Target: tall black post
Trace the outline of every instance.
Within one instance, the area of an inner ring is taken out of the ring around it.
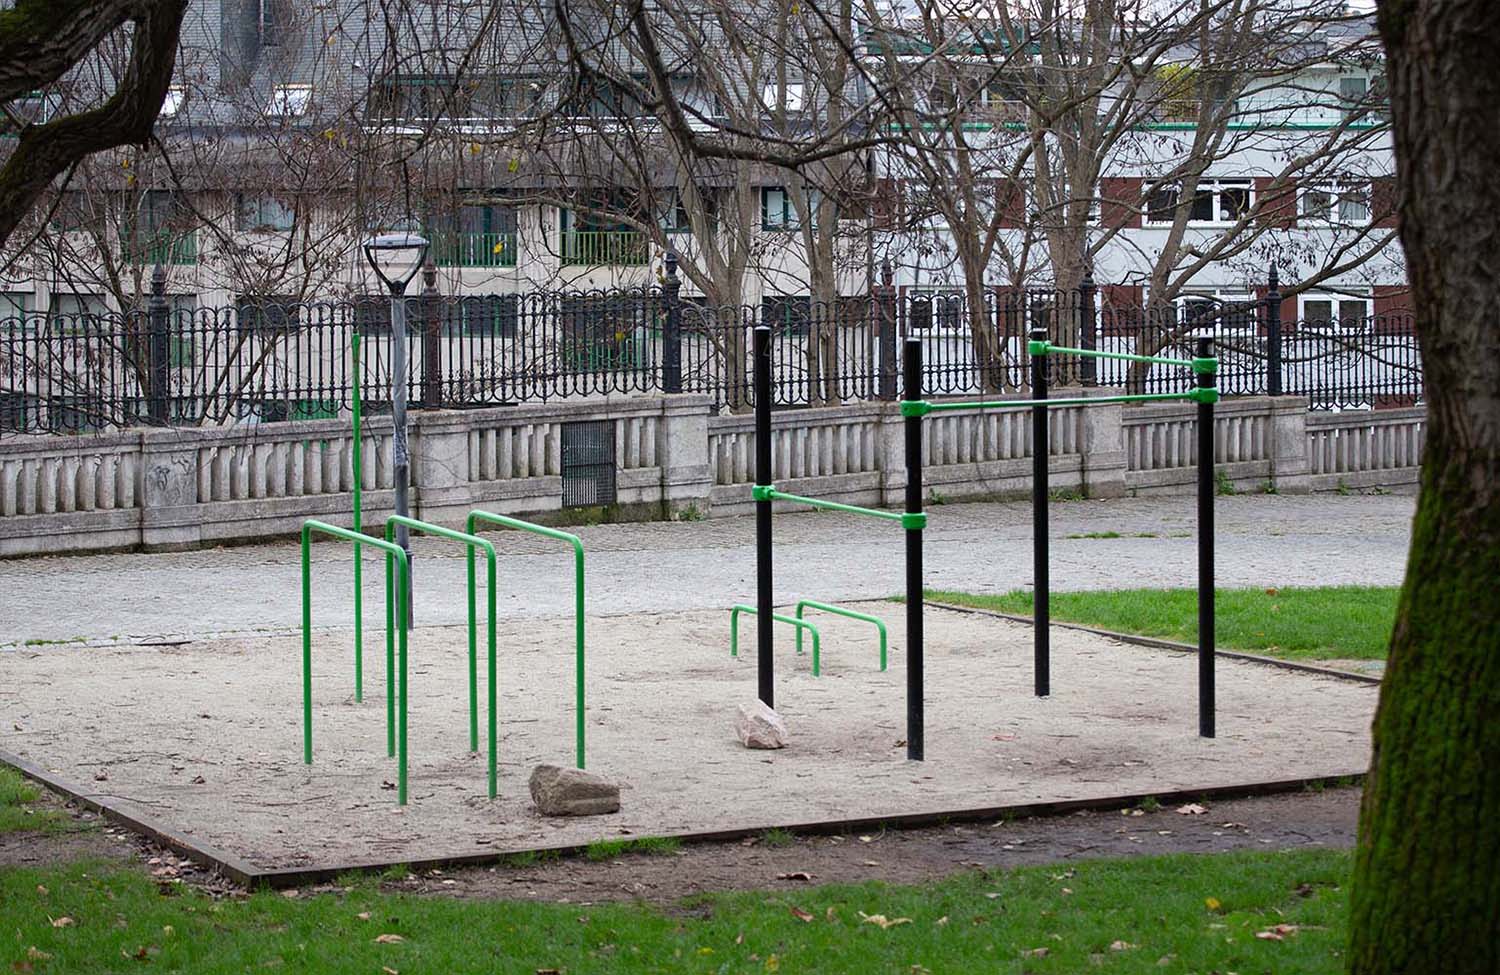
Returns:
[[[1048,521],[1049,427],[1048,407],[1044,404],[1033,407],[1033,467],[1034,683],[1036,697],[1050,696],[1050,639]],[[1033,354],[1031,358],[1031,383],[1033,400],[1046,400],[1048,396],[1047,355]],[[1047,328],[1035,327],[1029,333],[1032,341],[1047,341]]]
[[[874,304],[878,346],[879,390],[880,399],[895,400],[897,389],[896,383],[897,311],[893,270],[888,259],[881,267],[881,281],[874,289]]]
[[[1278,396],[1283,394],[1283,364],[1281,302],[1277,266],[1273,263],[1270,267],[1268,276],[1267,307],[1267,395]]]
[[[148,301],[148,341],[147,345],[149,376],[148,413],[152,425],[163,426],[168,423],[169,332],[170,310],[166,295],[166,275],[162,265],[157,265],[153,270],[150,295]]]
[[[665,307],[665,319],[663,331],[662,370],[662,390],[666,393],[682,393],[681,302],[680,293],[681,281],[678,275],[678,260],[674,251],[668,250],[664,260],[663,292]]]
[[[424,409],[440,409],[442,405],[442,385],[443,381],[441,335],[441,298],[436,285],[437,275],[435,263],[429,255],[422,269],[423,284],[420,301],[422,320],[422,344],[423,352],[422,375],[422,405]]]
[[[758,697],[769,707],[774,708],[773,604],[772,568],[772,501],[768,498],[756,499],[758,686]],[[756,484],[761,487],[773,484],[771,429],[771,410],[770,327],[762,325],[755,328],[753,334],[753,386],[755,417],[755,444]]]
[[[905,531],[906,565],[907,661],[907,756],[909,760],[924,761],[923,558],[923,530],[909,527]],[[909,415],[904,421],[906,474],[905,502],[904,511],[910,514],[921,512],[923,495],[922,462],[923,418]],[[913,402],[922,399],[922,354],[920,338],[910,336],[905,342],[903,364],[903,400]]]
[[[1086,268],[1078,291],[1079,303],[1079,332],[1081,348],[1093,351],[1097,349],[1097,335],[1095,314],[1097,286],[1092,275],[1092,271]],[[1080,363],[1082,386],[1097,386],[1097,359],[1085,356]]]
[[[1214,406],[1212,402],[1200,401],[1197,408],[1198,448],[1198,629],[1199,655],[1199,716],[1200,736],[1208,738],[1215,737],[1215,611],[1214,554],[1214,501],[1215,495],[1214,462],[1215,453]],[[1216,372],[1199,372],[1196,376],[1198,389],[1216,387]],[[1212,339],[1200,338],[1197,345],[1197,358],[1206,359],[1213,355]]]

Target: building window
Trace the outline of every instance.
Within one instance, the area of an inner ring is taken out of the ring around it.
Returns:
[[[185,91],[182,87],[173,86],[168,88],[158,118],[171,118],[177,115],[182,106],[185,96]]]
[[[455,299],[450,307],[448,332],[471,336],[480,336],[490,338],[514,338],[518,333],[519,301],[517,294],[503,295],[467,296]]]
[[[1301,192],[1300,218],[1313,222],[1349,225],[1364,225],[1370,222],[1370,197],[1368,184],[1344,181],[1312,184],[1304,187]]]
[[[283,84],[274,86],[267,109],[268,114],[273,117],[290,118],[300,117],[306,114],[311,103],[312,86],[304,84]]]
[[[791,232],[801,229],[802,224],[790,193],[786,188],[777,185],[761,188],[762,230]],[[818,195],[816,190],[809,190],[808,211],[815,213],[818,205]]]
[[[923,331],[935,328],[943,330],[955,330],[963,327],[965,297],[961,294],[918,290],[909,295],[907,325],[909,331]]]
[[[1252,209],[1254,201],[1253,181],[1249,179],[1200,179],[1189,202],[1188,226],[1226,226],[1238,222]],[[1148,197],[1146,220],[1147,225],[1170,225],[1175,221],[1182,198],[1182,184],[1175,182],[1161,182],[1152,187]]]
[[[764,87],[762,94],[765,107],[771,111],[778,111],[784,108],[788,112],[799,112],[803,109],[805,100],[805,85],[801,82],[787,82],[784,87],[776,83],[769,84]]]
[[[26,317],[32,310],[33,294],[28,292],[0,292],[0,322],[4,322],[7,330],[14,330],[24,324]]]
[[[1362,331],[1373,312],[1371,298],[1359,296],[1322,294],[1313,293],[1300,296],[1300,318],[1307,329],[1318,331]]]
[[[111,314],[102,294],[65,293],[52,295],[49,314],[52,329],[64,333],[75,333],[100,330]]]
[[[294,298],[289,296],[273,296],[255,297],[242,295],[235,299],[239,332],[277,333],[295,328],[298,323],[300,310]]]
[[[244,232],[290,231],[295,223],[295,209],[282,199],[273,195],[239,194],[237,198],[236,212],[237,230]]]
[[[1185,327],[1190,335],[1212,337],[1230,335],[1253,335],[1258,325],[1257,314],[1258,303],[1252,296],[1241,291],[1213,290],[1180,295],[1174,302],[1179,325]]]

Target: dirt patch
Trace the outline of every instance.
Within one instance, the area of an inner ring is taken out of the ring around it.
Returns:
[[[734,708],[755,696],[754,620],[745,621],[740,658],[729,657],[727,612],[592,617],[589,621],[588,767],[621,783],[623,810],[614,816],[565,821],[541,819],[526,796],[526,776],[537,763],[571,764],[574,745],[572,621],[505,620],[498,627],[501,796],[485,796],[484,760],[468,751],[467,639],[462,627],[421,628],[411,637],[411,804],[395,805],[395,763],[386,757],[384,646],[379,630],[367,634],[364,702],[353,701],[351,639],[347,630],[318,631],[314,653],[314,765],[301,763],[301,640],[283,636],[202,641],[182,646],[101,648],[55,647],[0,653],[0,707],[16,730],[0,731],[0,746],[136,814],[264,868],[338,867],[486,854],[631,837],[773,826],[1199,789],[1361,772],[1369,764],[1369,727],[1378,687],[1227,659],[1219,665],[1219,738],[1196,736],[1196,660],[1064,629],[1053,634],[1053,697],[1032,697],[1030,627],[994,618],[934,609],[927,614],[927,762],[905,760],[905,649],[898,606],[866,603],[893,624],[889,671],[881,672],[869,625],[837,618],[823,619],[823,676],[817,679],[779,626],[777,702],[792,731],[793,746],[774,753],[746,752],[732,736]]]
[[[774,834],[735,843],[692,844],[666,855],[627,854],[600,862],[574,857],[532,865],[426,871],[383,886],[389,890],[478,898],[527,899],[581,904],[628,900],[668,903],[697,894],[744,889],[794,891],[810,884],[867,882],[920,883],[967,870],[1069,863],[1089,859],[1177,853],[1215,853],[1236,850],[1280,850],[1316,846],[1350,849],[1355,842],[1360,790],[1350,788],[1205,803],[1203,814],[1185,815],[1170,807],[1149,813],[1091,812],[1011,821],[836,836],[792,837]]]

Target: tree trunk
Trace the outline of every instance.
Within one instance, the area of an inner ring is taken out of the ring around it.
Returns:
[[[1365,792],[1351,906],[1350,972],[1359,975],[1430,972],[1460,975],[1500,972],[1500,636],[1500,358],[1496,342],[1500,313],[1500,186],[1492,172],[1500,147],[1493,106],[1500,102],[1500,64],[1494,57],[1493,38],[1500,34],[1500,9],[1490,0],[1382,0],[1378,22],[1387,49],[1403,240],[1415,305],[1429,402],[1422,485],[1407,570],[1374,730],[1374,756]]]

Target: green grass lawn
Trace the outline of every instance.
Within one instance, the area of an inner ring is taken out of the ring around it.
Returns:
[[[668,908],[634,905],[591,906],[472,900],[381,893],[367,880],[343,892],[291,899],[272,892],[219,902],[189,891],[166,896],[141,871],[100,864],[79,864],[52,870],[0,869],[0,965],[17,972],[189,972],[199,974],[257,971],[324,973],[678,973],[1077,973],[1342,972],[1349,853],[1316,851],[1182,855],[967,874],[914,888],[872,884],[700,897]]]
[[[1219,648],[1262,653],[1290,659],[1385,659],[1395,615],[1398,589],[1389,587],[1336,586],[1330,587],[1264,589],[1219,589],[1216,593],[1216,638]],[[1050,607],[1053,620],[1079,623],[1115,631],[1196,643],[1196,591],[1192,589],[1136,589],[1128,590],[1051,593]],[[929,599],[1020,615],[1032,614],[1032,594],[1027,591],[1014,591],[1001,595],[982,595],[945,591],[928,591]]]
[[[67,822],[66,817],[52,810],[33,807],[40,797],[38,788],[9,766],[0,765],[0,833],[28,830],[50,830],[59,828]]]

